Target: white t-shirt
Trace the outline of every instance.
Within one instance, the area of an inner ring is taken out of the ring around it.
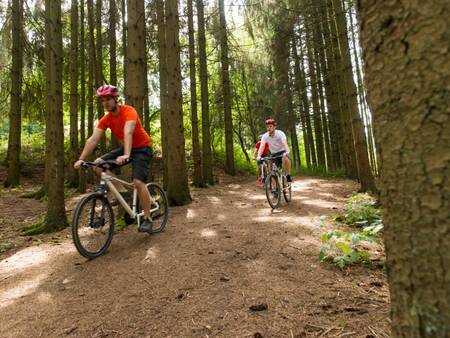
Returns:
[[[286,136],[284,132],[280,130],[275,130],[273,137],[271,137],[267,131],[262,137],[262,143],[263,141],[269,144],[269,149],[272,154],[286,150],[283,144],[283,141],[286,140]]]

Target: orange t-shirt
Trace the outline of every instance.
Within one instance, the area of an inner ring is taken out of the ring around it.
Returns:
[[[140,119],[137,112],[132,106],[126,105],[119,105],[119,113],[116,117],[110,112],[109,112],[101,118],[97,126],[97,128],[105,130],[109,128],[114,136],[123,144],[124,142],[124,126],[127,121],[136,121],[135,129],[132,138],[132,148],[137,148],[149,146],[151,145],[151,141],[150,137],[142,126]]]

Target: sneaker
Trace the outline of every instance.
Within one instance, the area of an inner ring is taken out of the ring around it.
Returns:
[[[287,182],[290,183],[292,182],[291,176],[289,175],[287,175],[286,178],[287,178]]]
[[[257,184],[262,184],[263,182],[262,178],[259,178],[256,180]]]
[[[138,228],[138,231],[141,232],[146,232],[151,233],[152,231],[152,220],[145,218],[140,224]]]

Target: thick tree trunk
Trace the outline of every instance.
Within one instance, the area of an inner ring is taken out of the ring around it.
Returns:
[[[192,140],[192,149],[194,169],[193,178],[193,185],[197,187],[202,187],[204,184],[202,175],[201,158],[198,123],[197,110],[197,90],[195,57],[196,59],[195,51],[195,42],[193,16],[193,7],[192,0],[187,0],[187,6],[189,38],[189,59],[190,81],[191,108]]]
[[[22,42],[23,38],[23,0],[14,0],[12,3],[12,53],[11,82],[11,88],[9,132],[7,158],[8,165],[7,178],[3,185],[7,186],[17,186],[20,181],[20,160],[21,138],[21,92],[22,82],[23,48]]]
[[[49,165],[48,172],[48,200],[46,216],[41,231],[49,232],[61,229],[68,225],[65,212],[64,195],[64,144],[63,121],[63,98],[62,75],[63,58],[62,39],[61,6],[61,0],[45,0],[45,7],[46,18],[45,33],[46,87],[46,109],[48,118],[47,120],[46,131],[49,136],[47,145],[49,158],[46,164]]]
[[[196,0],[197,8],[198,36],[198,45],[200,81],[201,96],[202,114],[202,151],[203,159],[202,163],[203,167],[203,178],[204,182],[210,185],[214,185],[213,174],[211,144],[211,134],[210,127],[209,106],[208,77],[206,50],[204,7],[203,0]]]
[[[145,9],[143,0],[127,0],[128,28],[128,34],[127,55],[128,59],[127,64],[127,96],[129,104],[135,108],[139,115],[142,122],[143,118],[144,88],[145,64],[145,20],[144,16]]]
[[[128,64],[127,50],[128,38],[127,38],[126,5],[126,0],[121,0],[121,7],[122,29],[122,47],[123,63],[122,67],[123,71],[124,89],[123,91],[124,95],[125,102],[128,102],[127,92],[128,93],[127,87],[128,77],[128,72],[127,74],[128,69],[127,62]]]
[[[185,205],[191,201],[188,182],[187,171],[185,156],[185,148],[182,105],[182,91],[180,61],[179,28],[178,5],[178,0],[166,0],[165,5],[167,29],[166,33],[167,53],[168,97],[169,97],[167,109],[168,121],[170,121],[170,127],[167,131],[168,149],[168,181],[167,192],[170,205]]]
[[[68,164],[69,172],[69,185],[72,187],[77,187],[79,182],[78,171],[73,168],[73,163],[78,159],[79,155],[78,128],[78,99],[79,101],[78,92],[78,0],[72,0],[71,9],[71,28],[70,65],[70,159]]]
[[[374,117],[375,138],[381,157],[380,161],[381,199],[384,209],[385,240],[391,301],[392,337],[428,337],[439,338],[450,337],[450,309],[449,305],[450,285],[450,132],[449,89],[450,69],[449,47],[450,22],[448,18],[450,3],[443,1],[411,2],[359,1],[359,8],[363,52],[369,104]]]
[[[225,133],[225,146],[226,160],[225,171],[231,175],[235,175],[234,153],[233,140],[233,125],[231,109],[231,101],[232,103],[229,73],[228,44],[227,39],[227,29],[224,6],[224,0],[219,0],[220,26],[220,43],[221,47],[220,51],[221,61],[221,73],[223,97]]]

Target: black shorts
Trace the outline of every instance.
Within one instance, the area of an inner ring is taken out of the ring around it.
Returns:
[[[280,168],[282,167],[282,157],[277,157],[279,158],[274,159],[274,163]],[[285,153],[286,151],[283,150],[283,151],[278,152],[271,154],[271,156],[276,157],[281,155]],[[289,154],[287,154],[288,159],[289,158]]]
[[[150,162],[152,158],[152,148],[148,147],[143,147],[139,148],[132,148],[130,156],[132,159],[132,178],[140,180],[144,182],[148,179]],[[113,160],[120,156],[124,155],[124,151],[123,146],[119,148],[115,149],[101,157],[104,160]]]

